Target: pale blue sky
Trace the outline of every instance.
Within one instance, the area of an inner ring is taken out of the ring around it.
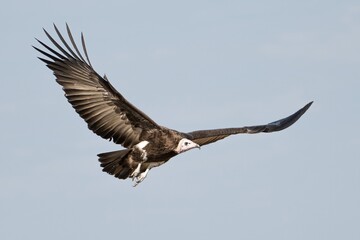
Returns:
[[[360,239],[360,156],[359,151],[360,93],[360,3],[356,1],[104,1],[65,1],[51,3],[47,1],[7,1],[0,8],[2,85],[0,97],[1,130],[0,205],[0,239],[145,239],[308,239]],[[91,133],[65,99],[51,72],[37,58],[38,54],[30,47],[37,44],[34,37],[46,40],[42,27],[53,33],[53,21],[63,32],[67,21],[78,40],[80,31],[84,32],[92,64],[100,74],[106,73],[113,85],[131,101],[160,124],[182,131],[266,123],[289,115],[311,100],[316,101],[307,113],[292,127],[279,133],[235,136],[176,157],[166,164],[149,172],[148,178],[135,189],[129,180],[120,181],[102,172],[95,154],[121,148]]]

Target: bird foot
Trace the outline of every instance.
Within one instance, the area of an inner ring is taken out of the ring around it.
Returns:
[[[149,171],[149,168],[148,168],[143,172],[134,177],[133,178],[133,182],[135,179],[135,184],[132,186],[135,187],[145,179]]]
[[[133,181],[140,173],[141,163],[139,163],[137,167],[130,176],[130,178],[131,176]]]

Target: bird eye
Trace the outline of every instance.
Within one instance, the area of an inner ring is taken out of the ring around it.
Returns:
[[[189,142],[186,142],[184,143],[186,147],[187,146],[189,145]]]

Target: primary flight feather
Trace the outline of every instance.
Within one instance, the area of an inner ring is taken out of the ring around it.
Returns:
[[[50,47],[41,41],[37,40],[47,51],[33,47],[47,58],[40,58],[53,72],[57,81],[63,88],[66,97],[75,110],[86,122],[90,130],[105,139],[112,140],[115,144],[120,144],[127,149],[98,154],[99,160],[104,171],[120,179],[132,178],[135,182],[135,186],[144,180],[150,169],[161,165],[173,157],[188,150],[212,143],[234,134],[247,133],[273,132],[282,130],[290,126],[298,120],[307,110],[311,106],[312,101],[290,116],[268,124],[255,126],[196,131],[185,133],[170,129],[159,125],[144,113],[125,99],[110,83],[106,76],[102,77],[94,70],[88,56],[83,35],[81,34],[82,49],[85,59],[82,55],[75,42],[68,25],[66,25],[68,37],[72,46],[67,42],[54,24],[55,31],[61,42],[62,46],[44,29],[45,33],[56,49]]]

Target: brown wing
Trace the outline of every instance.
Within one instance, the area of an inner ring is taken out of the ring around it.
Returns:
[[[68,25],[66,25],[69,38],[73,47],[71,48],[60,33],[56,26],[54,25],[55,30],[65,49],[58,44],[48,33],[44,28],[45,33],[58,51],[56,51],[39,40],[37,41],[50,52],[46,52],[36,47],[33,47],[51,60],[40,58],[53,71],[57,81],[63,88],[66,97],[78,114],[87,122],[89,129],[98,135],[106,139],[112,139],[115,143],[123,145],[125,147],[130,147],[138,143],[142,130],[161,129],[153,120],[126,100],[110,83],[105,76],[103,78],[95,72],[89,60],[84,41],[83,35],[81,35],[82,45],[86,58],[85,60],[78,49],[73,38]]]
[[[313,102],[310,102],[301,109],[296,112],[288,117],[282,119],[265,125],[251,126],[247,127],[235,128],[231,128],[208,130],[203,130],[186,133],[187,137],[194,142],[202,146],[208,144],[215,142],[231,135],[245,133],[251,134],[263,132],[269,133],[270,132],[280,131],[290,126],[298,120],[307,110]]]

